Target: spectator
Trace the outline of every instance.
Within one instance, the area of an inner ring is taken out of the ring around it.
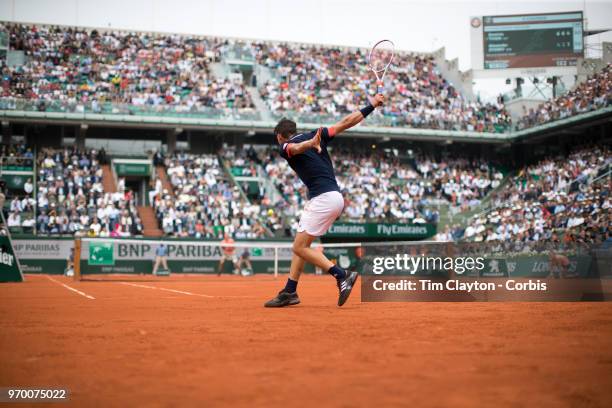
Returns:
[[[26,182],[24,184],[24,190],[26,194],[31,196],[33,192],[33,187],[32,179],[30,178],[28,178]]]
[[[20,211],[18,210],[14,210],[9,216],[7,222],[7,224],[9,228],[21,227],[21,220]]]

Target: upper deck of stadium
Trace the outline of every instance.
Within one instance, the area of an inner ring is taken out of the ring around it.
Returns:
[[[268,131],[280,117],[291,117],[307,128],[331,122],[363,105],[374,90],[374,77],[367,69],[365,48],[347,47],[160,33],[6,23],[2,27],[7,58],[3,65],[2,94],[0,98],[0,114],[5,120],[67,124],[100,124],[106,126],[121,126]],[[611,93],[609,65],[567,94],[548,102],[514,122],[502,103],[484,104],[467,96],[445,76],[440,61],[431,54],[400,51],[385,81],[386,107],[352,132],[356,136],[503,142],[609,116]]]

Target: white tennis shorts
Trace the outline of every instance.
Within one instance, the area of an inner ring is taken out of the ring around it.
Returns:
[[[312,236],[323,236],[331,226],[335,220],[339,217],[343,210],[344,206],[344,200],[342,194],[336,191],[330,191],[317,196],[307,202],[298,225],[298,232],[305,232]]]

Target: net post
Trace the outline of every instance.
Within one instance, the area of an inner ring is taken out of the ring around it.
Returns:
[[[80,265],[81,249],[81,239],[80,237],[76,237],[74,247],[74,255],[73,262],[74,278],[72,278],[76,281],[80,281],[81,277]]]
[[[278,246],[275,246],[274,249],[274,277],[277,278],[278,276]]]

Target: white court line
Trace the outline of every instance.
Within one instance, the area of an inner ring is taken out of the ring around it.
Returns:
[[[96,300],[95,299],[94,297],[76,289],[65,284],[55,279],[54,279],[47,275],[45,275],[48,279],[60,285],[65,287],[67,289],[77,293],[80,295],[92,300]]]
[[[197,296],[209,298],[215,298],[216,296],[207,295],[203,294],[198,294],[190,292],[171,289],[146,285],[132,283],[124,282],[117,282],[122,284],[131,286],[144,288],[155,289],[171,292],[187,295],[193,296]]]

